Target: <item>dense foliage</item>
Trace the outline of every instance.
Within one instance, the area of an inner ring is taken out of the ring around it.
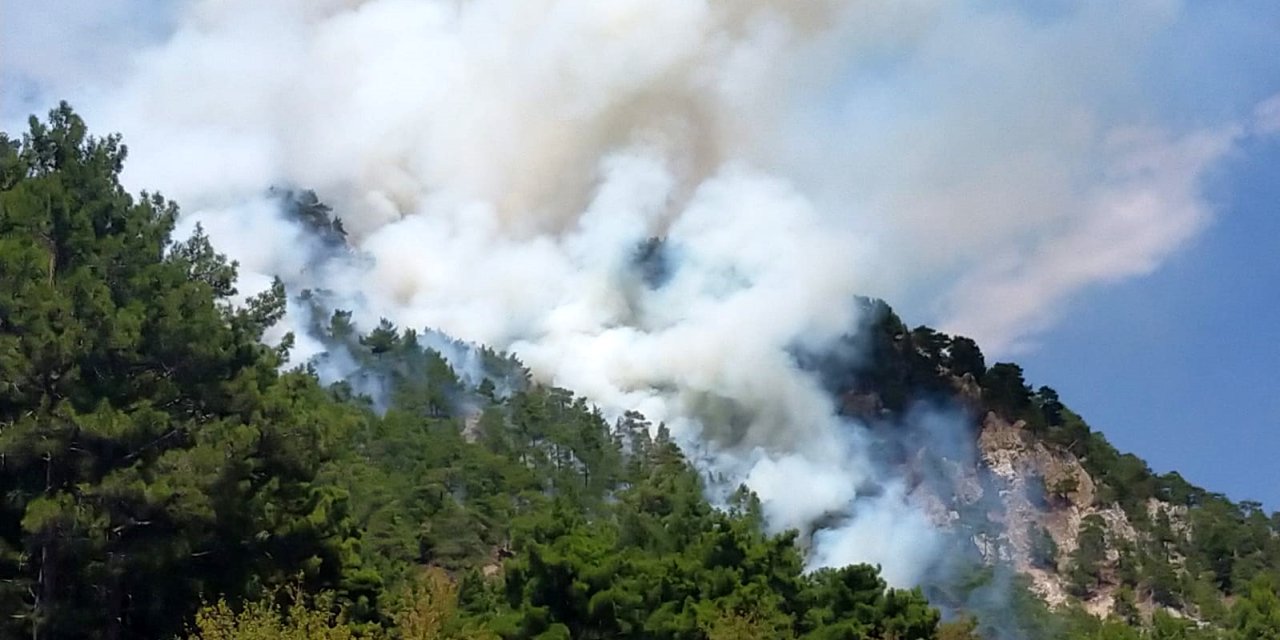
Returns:
[[[614,425],[568,391],[530,385],[516,363],[485,351],[482,381],[463,381],[438,353],[387,323],[360,337],[346,313],[335,312],[321,334],[333,352],[344,351],[359,367],[352,380],[376,380],[380,386],[372,395],[346,382],[325,390],[310,371],[279,372],[290,339],[278,350],[262,346],[263,333],[285,310],[281,286],[234,306],[236,272],[199,233],[181,243],[170,240],[177,207],[157,196],[130,197],[117,182],[126,151],[117,138],[93,138],[66,104],[19,140],[0,139],[0,484],[0,635],[37,638],[163,638],[187,632],[201,638],[427,636],[484,628],[503,637],[785,637],[932,636],[939,617],[918,592],[889,590],[873,569],[860,566],[805,575],[793,535],[766,536],[754,496],[742,492],[731,510],[714,510],[703,497],[701,482],[666,433],[633,414]],[[446,571],[457,587],[453,614],[436,606],[450,589],[414,587],[426,566]],[[305,194],[291,197],[297,210],[332,235],[343,231],[321,204]]]
[[[34,119],[22,142],[0,137],[0,483],[0,628],[4,637],[162,636],[177,630],[203,592],[240,597],[288,575],[302,574],[311,585],[336,585],[346,573],[352,556],[348,536],[355,531],[342,520],[342,490],[315,480],[335,437],[353,417],[330,400],[311,376],[278,372],[280,355],[259,343],[264,330],[284,312],[283,290],[278,286],[238,308],[230,305],[236,274],[200,233],[179,244],[169,241],[177,207],[157,196],[130,197],[116,181],[126,152],[116,137],[90,138],[81,120],[64,104],[43,124]]]
[[[1032,393],[1015,364],[987,365],[976,343],[923,328],[908,331],[886,306],[870,302],[859,363],[797,353],[797,359],[821,369],[847,411],[875,416],[905,411],[921,398],[968,393],[972,410],[995,410],[1080,457],[1105,490],[1097,498],[1121,503],[1148,534],[1117,572],[1106,530],[1093,525],[1068,566],[1081,595],[1111,583],[1198,616],[1203,626],[1158,612],[1150,621],[1127,610],[1105,622],[1074,609],[1052,612],[1006,572],[977,564],[930,591],[957,618],[946,624],[920,591],[892,589],[867,565],[805,572],[798,533],[767,534],[759,501],[744,489],[718,508],[707,501],[702,480],[663,428],[632,412],[613,422],[571,391],[533,384],[519,363],[501,354],[383,323],[363,335],[317,291],[302,295],[329,355],[304,369],[283,370],[292,340],[264,347],[263,333],[284,315],[283,286],[242,301],[235,289],[236,271],[199,232],[182,242],[171,239],[177,207],[157,195],[129,196],[117,181],[126,152],[116,137],[94,138],[65,103],[18,140],[0,136],[0,637],[42,640],[188,637],[210,640],[285,638],[654,638],[961,639],[979,637],[1076,638],[1275,638],[1279,632],[1277,519],[1148,470],[1136,457],[1119,455],[1045,387]],[[313,193],[283,192],[284,207],[340,252],[346,231]],[[998,591],[1006,600],[999,620],[973,604]],[[1151,497],[1182,509],[1141,518]],[[1058,551],[1040,537],[1039,562],[1050,568]],[[322,386],[318,373],[341,367],[342,381]]]

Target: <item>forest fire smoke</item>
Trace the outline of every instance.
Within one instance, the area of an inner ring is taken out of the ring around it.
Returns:
[[[854,294],[886,296],[908,310],[978,338],[995,351],[1019,348],[1083,287],[1147,272],[1198,232],[1210,214],[1199,189],[1202,174],[1253,130],[1238,122],[1185,132],[1135,123],[1142,102],[1125,87],[1154,34],[1174,17],[1166,2],[1087,6],[1048,24],[1009,10],[965,8],[949,3],[638,1],[213,0],[182,5],[162,39],[131,53],[126,74],[79,105],[97,125],[122,132],[131,147],[130,184],[160,190],[184,205],[186,228],[201,222],[218,248],[242,263],[242,293],[251,294],[277,275],[293,288],[323,287],[367,329],[383,318],[512,351],[542,380],[580,392],[609,413],[637,410],[662,423],[708,468],[759,493],[772,527],[809,529],[821,518],[841,522],[814,537],[814,563],[879,562],[892,584],[913,584],[932,562],[934,531],[868,453],[862,429],[839,416],[818,380],[795,364],[794,349],[820,351],[858,323]],[[313,188],[345,223],[355,253],[349,258],[321,261],[298,224],[281,216],[269,188]],[[1076,55],[1086,35],[1093,40],[1089,55]],[[294,357],[313,356],[304,340]]]

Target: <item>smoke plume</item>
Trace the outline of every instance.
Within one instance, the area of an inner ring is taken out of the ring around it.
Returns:
[[[186,228],[202,223],[219,249],[242,263],[242,292],[249,295],[280,275],[292,289],[322,288],[366,330],[383,319],[513,351],[541,379],[582,393],[610,413],[634,409],[669,427],[700,463],[759,492],[773,527],[812,530],[815,521],[836,522],[813,536],[814,563],[879,562],[896,585],[918,581],[937,546],[934,533],[898,483],[869,457],[865,430],[839,417],[818,380],[795,365],[795,348],[818,352],[858,323],[854,294],[882,295],[909,312],[979,339],[992,351],[1016,349],[1059,316],[1069,298],[1090,286],[1146,273],[1192,238],[1210,216],[1200,185],[1204,174],[1245,136],[1275,129],[1275,102],[1260,111],[1258,126],[1242,121],[1179,129],[1153,123],[1133,79],[1150,63],[1152,38],[1179,17],[1177,2],[1086,3],[1047,19],[992,3],[667,0],[198,0],[167,9],[162,36],[130,39],[118,65],[68,89],[95,126],[121,131],[130,147],[129,185],[160,190],[184,205]],[[353,250],[336,257],[281,212],[271,187],[313,188],[345,223]],[[306,360],[319,347],[302,340],[294,356]],[[38,81],[55,71],[10,69]]]

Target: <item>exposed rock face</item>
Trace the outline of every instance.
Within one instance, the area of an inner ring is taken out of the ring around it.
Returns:
[[[943,558],[942,565],[970,568],[974,552],[990,564],[1010,567],[1027,578],[1030,589],[1053,607],[1078,603],[1099,616],[1114,612],[1121,595],[1126,616],[1151,616],[1157,598],[1184,607],[1180,614],[1194,614],[1197,604],[1174,597],[1169,580],[1180,579],[1185,562],[1177,548],[1190,539],[1188,508],[1160,501],[1169,498],[1186,504],[1197,488],[1153,475],[1137,457],[1120,454],[1061,402],[1050,387],[1032,391],[1017,364],[999,363],[988,368],[976,346],[923,327],[908,329],[892,311],[868,301],[868,315],[876,319],[845,347],[822,354],[801,354],[801,363],[819,374],[843,415],[884,432],[882,461],[899,467],[911,498],[935,525],[954,532],[955,565]],[[935,434],[927,418],[937,406],[951,415],[969,415],[966,432],[956,433],[948,425]],[[1150,574],[1150,559],[1169,563],[1172,575],[1158,588]],[[1138,476],[1153,484],[1131,487],[1123,483]],[[1004,416],[1024,416],[1033,426]],[[1081,551],[1082,532],[1088,546]]]
[[[464,420],[463,428],[461,433],[463,438],[466,442],[474,444],[479,441],[483,431],[480,425],[480,413],[467,416]]]
[[[1000,482],[999,496],[1003,509],[996,515],[1004,533],[1000,535],[1000,559],[1009,562],[1018,570],[1031,578],[1033,590],[1054,607],[1067,599],[1066,587],[1056,573],[1036,565],[1032,557],[1032,533],[1038,526],[1048,532],[1059,550],[1058,566],[1063,562],[1062,556],[1074,549],[1080,518],[1078,505],[1091,502],[1093,486],[1088,476],[1073,459],[1058,458],[1039,443],[1031,444],[1025,436],[1023,423],[1010,424],[989,413],[984,419],[978,439],[978,448],[981,461]],[[1044,509],[1049,503],[1046,487],[1055,485],[1065,477],[1075,477],[1079,482],[1077,490],[1062,497],[1065,509]]]
[[[1116,505],[1097,505],[1095,481],[1072,453],[1037,440],[1020,421],[1012,424],[990,412],[982,420],[976,439],[977,463],[947,460],[932,460],[937,475],[945,479],[944,486],[920,486],[915,497],[937,525],[971,533],[980,552],[989,562],[1005,562],[1030,579],[1031,589],[1053,607],[1069,601],[1066,572],[1079,543],[1080,532],[1085,519],[1097,515],[1104,524],[1107,544],[1102,583],[1083,604],[1087,610],[1097,615],[1108,615],[1114,606],[1112,576],[1120,559],[1119,545],[1134,542],[1138,535],[1125,512]],[[1046,535],[1053,541],[1051,558],[1037,558],[1034,537]],[[1148,508],[1152,513],[1170,506],[1153,500]],[[1171,520],[1178,520],[1177,513],[1170,513]]]

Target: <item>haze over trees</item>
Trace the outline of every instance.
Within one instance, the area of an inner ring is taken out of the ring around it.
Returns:
[[[862,565],[806,571],[800,532],[767,533],[759,499],[743,488],[717,506],[708,501],[705,482],[665,430],[634,411],[612,422],[571,390],[538,385],[511,356],[480,349],[480,379],[463,376],[417,332],[385,322],[362,335],[345,312],[315,302],[313,336],[352,359],[358,375],[326,387],[309,368],[284,369],[291,338],[272,348],[261,339],[286,311],[282,284],[236,305],[236,270],[199,231],[185,241],[172,238],[178,207],[156,194],[129,195],[118,182],[127,151],[117,136],[95,137],[65,103],[20,138],[0,137],[0,637],[42,640],[188,637],[209,640],[392,638],[804,638],[808,639],[1119,638],[1249,640],[1280,637],[1280,522],[1251,503],[1236,504],[1117,452],[1045,386],[1033,392],[1015,363],[988,364],[974,341],[905,325],[882,303],[870,303],[875,321],[860,335],[873,357],[854,368],[823,360],[836,382],[876,396],[885,413],[902,412],[922,399],[955,396],[956,382],[978,386],[973,410],[1023,422],[1032,436],[1078,456],[1099,488],[1095,500],[1120,505],[1144,535],[1133,548],[1118,549],[1099,522],[1089,522],[1067,558],[1041,536],[1036,552],[1043,569],[1066,572],[1078,598],[1104,587],[1123,587],[1121,602],[1152,601],[1163,606],[1148,617],[1121,605],[1104,621],[1070,605],[1051,611],[1018,580],[976,559],[927,589],[890,589],[874,567]],[[297,214],[339,245],[345,230],[314,194],[291,194]],[[1004,580],[1008,600],[993,610],[976,597]],[[1149,511],[1150,499],[1182,509]]]

